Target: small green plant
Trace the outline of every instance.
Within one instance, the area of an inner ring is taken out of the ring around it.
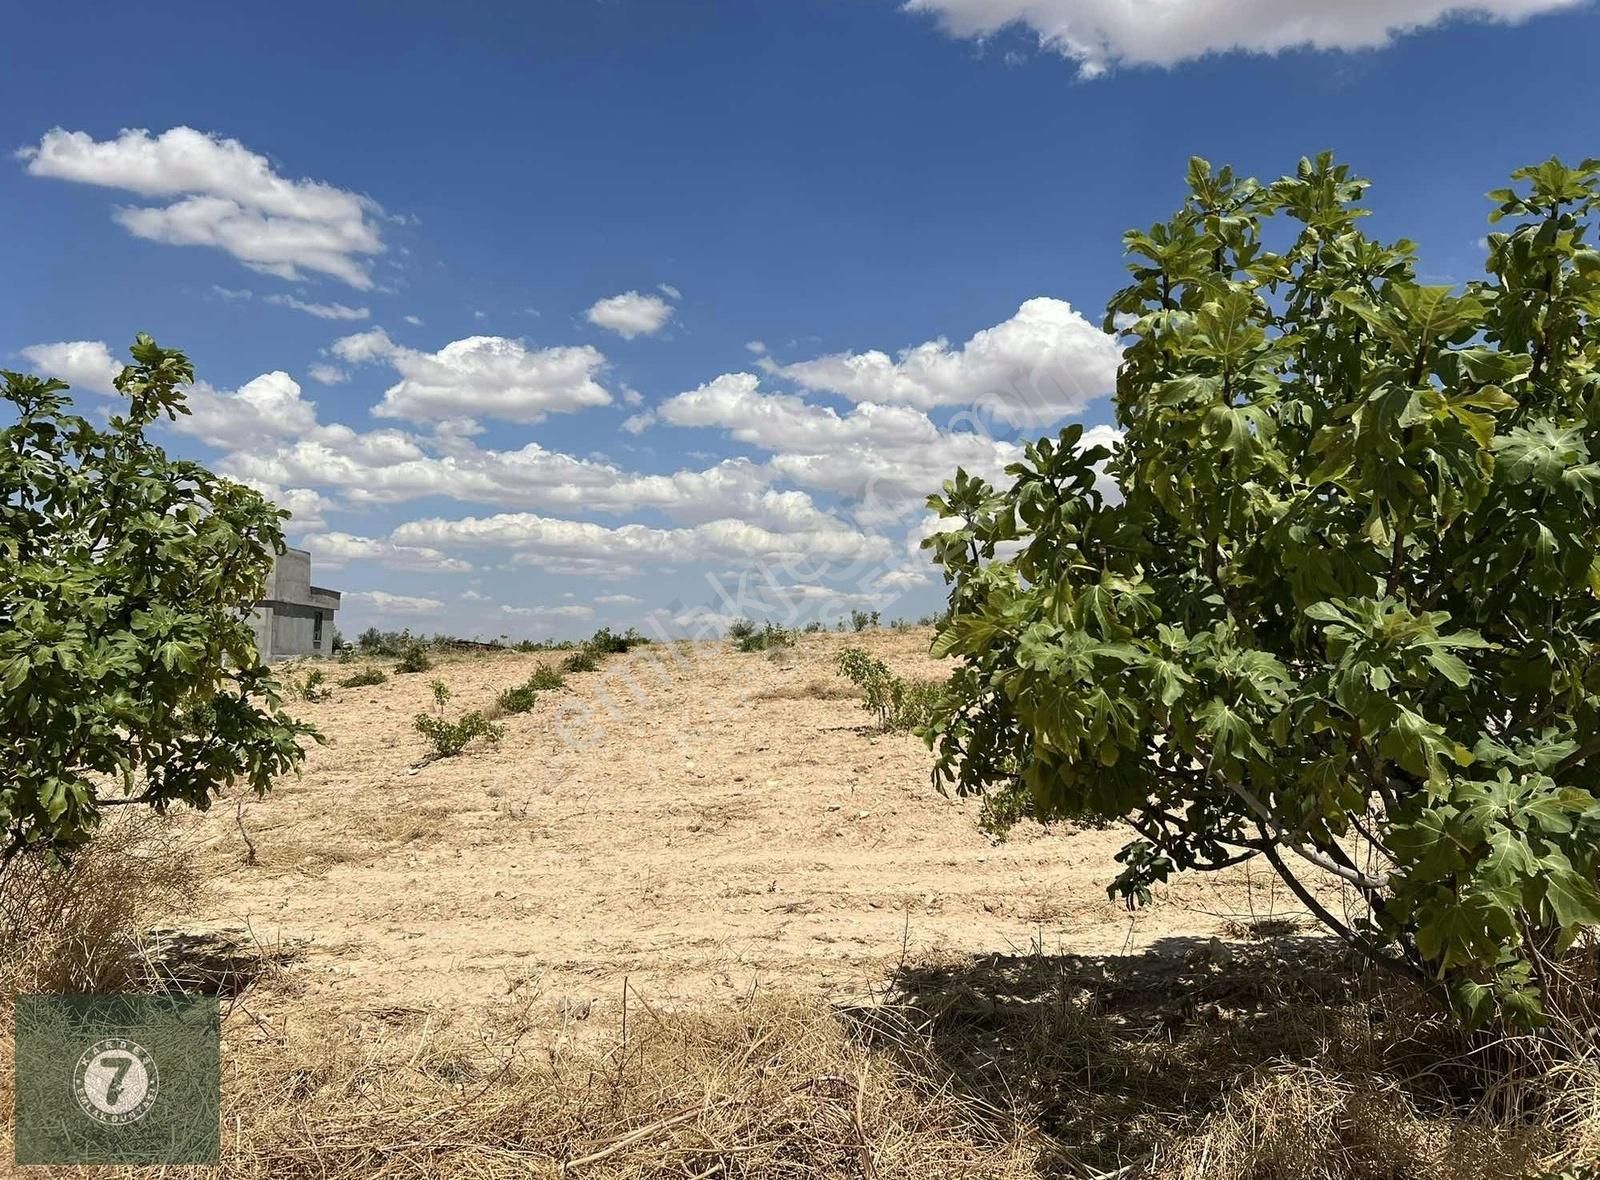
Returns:
[[[283,679],[283,685],[288,695],[297,699],[313,703],[322,701],[331,697],[331,689],[327,686],[325,673],[319,668],[311,668],[301,673],[287,672]]]
[[[600,655],[625,653],[633,647],[645,645],[651,641],[632,627],[622,634],[613,633],[608,627],[601,627],[585,645],[592,651]]]
[[[592,650],[584,648],[573,652],[564,659],[561,666],[562,670],[573,673],[582,672],[591,672],[597,670],[599,666],[599,660]]]
[[[452,722],[442,716],[419,712],[414,719],[414,728],[430,742],[434,759],[459,755],[469,742],[480,736],[491,743],[498,742],[504,733],[504,727],[490,722],[481,713],[474,711],[464,714],[458,721]]]
[[[558,690],[564,687],[565,681],[561,671],[553,665],[542,665],[531,674],[526,683],[527,687],[537,691],[547,691]]]
[[[405,648],[401,654],[394,670],[398,673],[420,673],[430,670],[433,666],[432,662],[427,653],[420,643],[415,642]]]
[[[851,625],[854,631],[859,633],[869,628],[878,628],[880,619],[880,613],[876,611],[866,612],[859,610],[851,610]]]
[[[909,679],[895,676],[884,663],[861,649],[847,647],[836,657],[839,671],[863,691],[863,703],[877,718],[881,730],[896,732],[922,729],[930,724],[938,713],[944,690],[940,682],[921,678]]]
[[[378,668],[365,668],[337,682],[340,687],[351,688],[366,687],[386,683],[388,676]]]
[[[414,729],[427,739],[432,748],[429,760],[457,756],[473,739],[481,737],[491,743],[498,742],[504,734],[504,727],[493,723],[480,712],[474,711],[463,714],[457,721],[451,722],[445,715],[445,708],[452,695],[450,689],[441,681],[436,680],[430,685],[435,704],[436,713],[419,712],[414,719]]]
[[[520,714],[530,712],[536,703],[537,692],[529,683],[505,689],[498,698],[499,707],[505,714]]]
[[[768,621],[758,629],[753,620],[739,619],[729,626],[728,637],[739,651],[748,653],[795,645],[794,632]]]
[[[820,620],[811,620],[804,625],[803,632],[807,634],[811,634],[821,632],[824,628]]]

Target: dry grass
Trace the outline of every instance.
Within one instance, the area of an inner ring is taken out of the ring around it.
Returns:
[[[635,999],[624,1024],[604,1035],[579,1038],[574,1025],[552,1027],[527,1014],[507,1020],[487,1039],[483,1028],[428,1019],[400,1031],[381,1025],[351,1032],[330,1055],[325,1034],[252,1050],[229,1086],[229,1105],[246,1114],[224,1153],[233,1160],[223,1174],[242,1177],[473,1177],[579,1176],[605,1180],[639,1177],[1018,1177],[1034,1175],[1035,1147],[1000,1139],[973,1104],[947,1093],[925,1092],[897,1063],[852,1041],[825,1005],[765,997],[732,1012],[657,1014]]]
[[[1600,1065],[1593,1048],[1594,1013],[1568,1010],[1540,1035],[1465,1034],[1410,984],[1358,975],[1326,943],[1285,938],[1267,945],[1235,946],[1233,964],[1219,969],[1202,943],[1139,956],[982,958],[902,971],[900,988],[941,1069],[963,1091],[1041,1131],[1059,1147],[1064,1175],[1126,1174],[1176,1180],[1330,1180],[1336,1177],[1480,1180],[1572,1169],[1589,1176],[1600,1163]],[[1593,996],[1594,973],[1587,969],[1568,994]]]
[[[148,964],[141,944],[145,932],[192,904],[201,885],[192,849],[169,821],[151,813],[116,816],[67,866],[52,866],[38,856],[20,856],[0,873],[0,1000],[31,992],[111,992],[137,985],[148,977]]]
[[[1360,983],[1314,954],[1308,969],[1263,977],[1261,960],[1225,972],[1192,964],[968,961],[907,971],[893,1000],[847,1010],[782,995],[760,995],[724,1012],[658,1012],[634,995],[611,1028],[592,1028],[587,1005],[557,1009],[526,1000],[487,1014],[390,1010],[357,1017],[263,1021],[239,1007],[226,1020],[222,1176],[229,1180],[500,1177],[671,1178],[1071,1178],[1152,1177],[1158,1180],[1484,1180],[1564,1169],[1581,1176],[1596,1163],[1596,1072],[1539,1077],[1502,1072],[1522,1051],[1504,1042],[1461,1039],[1406,991]]]

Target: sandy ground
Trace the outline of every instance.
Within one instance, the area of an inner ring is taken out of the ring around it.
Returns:
[[[1124,832],[1022,829],[998,846],[976,829],[976,802],[946,799],[930,787],[931,754],[915,736],[877,734],[831,661],[846,642],[867,646],[903,674],[941,674],[926,655],[927,631],[887,632],[812,635],[774,657],[712,644],[636,650],[543,695],[532,713],[504,718],[505,739],[413,770],[426,751],[410,720],[431,703],[430,682],[440,678],[454,691],[449,711],[484,707],[556,654],[459,656],[377,687],[335,690],[334,700],[293,706],[330,739],[310,754],[303,778],[284,780],[265,801],[248,801],[243,818],[259,853],[248,866],[231,798],[191,822],[214,885],[185,925],[246,929],[264,944],[296,947],[302,998],[347,1010],[498,1001],[535,992],[557,1006],[616,1003],[624,984],[656,1003],[717,1003],[763,985],[796,986],[840,996],[871,992],[901,960],[971,952],[1107,952],[1223,930],[1227,921],[1295,910],[1261,868],[1185,878],[1135,915],[1105,897]],[[354,669],[329,663],[330,680]]]

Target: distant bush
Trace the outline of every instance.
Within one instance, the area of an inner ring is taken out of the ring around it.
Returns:
[[[758,652],[776,648],[793,646],[795,641],[794,632],[768,621],[758,629],[753,620],[741,619],[731,624],[728,630],[728,637],[740,652]]]
[[[445,707],[452,694],[447,686],[438,680],[431,685],[436,707],[434,715],[423,711],[414,717],[414,729],[427,739],[432,748],[431,759],[457,756],[472,739],[480,737],[491,743],[498,742],[504,734],[504,727],[493,723],[477,711],[469,712],[453,723],[445,717]]]
[[[563,688],[565,683],[563,675],[559,669],[551,665],[542,665],[533,672],[526,682],[528,687],[540,691],[557,690]]]
[[[822,623],[818,620],[810,620],[802,629],[804,633],[809,634],[821,632],[824,628]]]
[[[524,639],[512,645],[512,650],[522,653],[545,651],[570,650],[579,645],[574,641],[569,639],[559,640],[550,639],[537,641]]]
[[[863,691],[863,704],[877,717],[880,728],[895,732],[920,729],[930,724],[937,714],[945,687],[938,681],[919,678],[908,679],[894,675],[882,661],[857,648],[846,648],[837,656],[837,665],[841,673]]]
[[[414,642],[401,653],[395,669],[396,673],[421,673],[429,670],[433,667],[433,663],[420,643]]]
[[[535,706],[538,692],[528,683],[503,690],[498,699],[500,708],[504,713],[517,714],[529,712]]]
[[[393,657],[400,656],[413,647],[420,646],[420,641],[407,630],[397,631],[383,631],[375,627],[369,627],[358,635],[355,646],[363,653],[370,656],[379,655]]]
[[[878,611],[866,612],[859,610],[852,610],[850,618],[852,629],[858,633],[870,628],[875,628],[879,626],[880,615]]]
[[[562,661],[561,668],[567,672],[591,672],[597,670],[599,666],[599,660],[593,651],[587,648],[583,648],[573,652]]]
[[[357,672],[337,682],[340,687],[353,688],[371,686],[386,683],[388,676],[378,668],[368,668]]]
[[[585,645],[592,651],[599,655],[624,653],[636,646],[646,645],[651,641],[632,627],[622,634],[613,633],[608,627],[601,627]]]

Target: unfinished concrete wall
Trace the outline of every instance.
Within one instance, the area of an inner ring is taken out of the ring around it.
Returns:
[[[330,653],[332,649],[333,618],[340,601],[340,592],[309,585],[310,555],[307,551],[291,549],[277,559],[266,583],[266,595],[253,612],[251,620],[259,658],[268,663],[281,659]]]

